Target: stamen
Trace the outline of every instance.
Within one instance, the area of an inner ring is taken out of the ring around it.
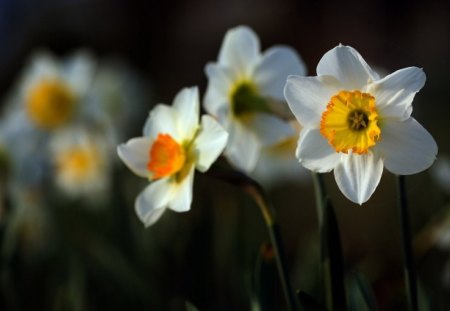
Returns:
[[[354,110],[349,113],[348,119],[348,123],[350,128],[357,131],[363,130],[368,127],[369,120],[367,115],[364,111],[360,110]]]
[[[232,110],[235,116],[240,116],[251,113],[258,112],[270,112],[267,100],[259,94],[257,89],[255,85],[251,82],[247,81],[241,81],[232,88],[230,92],[230,99],[232,106]]]

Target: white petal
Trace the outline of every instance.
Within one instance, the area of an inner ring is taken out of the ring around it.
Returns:
[[[169,208],[175,211],[180,212],[184,212],[190,210],[193,194],[193,189],[194,171],[195,167],[192,166],[187,176],[179,183],[175,184],[174,189],[175,189],[174,193],[174,197],[172,199],[169,204]]]
[[[144,126],[143,131],[144,136],[154,139],[158,136],[159,133],[164,134],[168,134],[172,136],[175,140],[179,141],[181,137],[179,137],[178,124],[178,115],[172,107],[164,104],[159,104],[151,110]]]
[[[135,209],[137,214],[139,218],[145,225],[147,227],[155,223],[159,219],[174,196],[174,192],[173,187],[167,178],[153,182],[149,185],[140,193],[136,199],[135,204]]]
[[[21,95],[26,97],[28,92],[38,83],[44,79],[54,79],[61,80],[60,65],[54,57],[53,55],[45,51],[39,51],[34,54],[30,60],[21,76],[21,81],[19,82]]]
[[[375,148],[384,159],[385,167],[394,174],[405,175],[414,174],[422,171],[431,166],[435,159],[438,149],[436,142],[433,137],[412,117],[407,120],[402,122],[398,121],[388,120],[384,120],[381,130],[381,140],[376,144]]]
[[[70,56],[66,61],[64,65],[63,72],[64,77],[67,82],[76,93],[77,95],[81,96],[85,95],[91,86],[94,75],[95,66],[95,62],[92,56],[88,51],[82,50]]]
[[[147,164],[149,160],[149,152],[152,140],[146,137],[137,137],[129,140],[126,144],[122,144],[117,147],[117,152],[119,156],[129,169],[139,176],[146,178],[148,175]]]
[[[259,40],[255,33],[249,27],[243,26],[238,26],[238,27],[228,30],[224,38],[219,54],[219,64],[230,67],[237,71],[242,76],[247,77],[251,75],[255,64],[260,56],[260,45]]]
[[[275,144],[286,138],[291,136],[295,134],[295,130],[292,125],[288,122],[281,119],[273,115],[268,114],[264,113],[258,113],[251,116],[245,120],[245,126],[248,130],[253,132],[260,141],[261,146],[267,146]]]
[[[226,67],[222,66],[218,64],[213,64],[211,63],[206,66],[205,70],[208,80],[208,84],[205,95],[204,100],[204,107],[207,112],[215,116],[217,116],[220,109],[224,106],[230,106],[230,94],[233,84],[236,79],[230,69]]]
[[[255,168],[259,155],[261,148],[260,143],[258,139],[252,131],[250,131],[239,122],[233,122],[229,127],[225,127],[228,129],[230,135],[228,141],[227,147],[225,151],[225,155],[232,164],[239,169],[247,173],[251,171]]]
[[[397,71],[374,83],[369,86],[368,92],[375,96],[377,108],[381,116],[385,118],[390,117],[398,119],[403,121],[410,117],[412,110],[412,102],[415,95],[424,85],[426,78],[425,74],[422,69],[415,67],[409,67]]]
[[[196,167],[199,171],[203,172],[207,171],[213,162],[217,159],[224,149],[226,145],[228,138],[228,134],[220,124],[216,120],[211,117],[207,115],[203,115],[201,123],[201,130],[199,134],[195,140],[195,151],[197,155]]]
[[[361,89],[369,83],[377,78],[377,75],[373,73],[369,66],[358,52],[350,46],[339,45],[326,53],[320,61],[317,67],[317,75],[329,75],[333,76],[341,82],[345,89],[350,90]]]
[[[341,88],[338,81],[334,78],[330,76],[307,77],[293,76],[289,76],[285,85],[284,94],[290,108],[297,119],[302,126],[312,128],[318,128],[323,113],[332,96],[336,94]]]
[[[290,75],[298,75],[302,76],[306,74],[306,67],[302,60],[295,50],[289,47],[280,46],[276,47],[273,47],[267,50],[263,55],[261,61],[257,66],[254,73],[254,78],[260,92],[265,96],[269,96],[280,101],[284,101],[284,96],[283,91],[286,79]]]
[[[323,136],[318,129],[307,130],[309,129],[303,129],[300,134],[298,145],[296,151],[296,155],[302,165],[308,169],[313,171],[322,173],[331,171],[339,164],[340,158],[340,154],[336,152]]]
[[[179,137],[181,137],[181,140],[188,139],[192,139],[194,135],[197,130],[199,121],[199,96],[197,87],[183,88],[176,96],[173,102],[173,108],[177,111],[178,117],[178,125]]]
[[[383,170],[383,160],[379,157],[370,152],[363,155],[348,153],[350,154],[342,154],[340,164],[334,169],[334,173],[337,184],[342,193],[350,200],[356,203],[361,204],[367,201],[373,193],[380,181]]]
[[[295,156],[295,151],[297,143],[297,134],[294,138],[288,139],[293,141],[292,145],[285,142],[272,146],[267,147],[262,149],[260,156],[254,171],[249,174],[266,188],[282,185],[287,182],[304,182],[310,178],[310,172],[300,164],[298,160]]]

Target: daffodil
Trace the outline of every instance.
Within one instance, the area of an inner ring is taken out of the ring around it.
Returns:
[[[24,72],[18,84],[17,90],[11,97],[12,107],[8,109],[19,111],[30,124],[36,129],[44,131],[50,131],[61,128],[69,124],[81,115],[90,116],[89,105],[81,105],[80,103],[89,90],[94,74],[94,62],[89,54],[85,51],[81,51],[77,52],[65,59],[60,61],[48,52],[41,51],[33,55],[30,62],[25,68]]]
[[[304,127],[300,135],[296,152],[296,156],[305,167],[313,171],[322,173],[333,170],[337,185],[345,196],[352,201],[361,204],[369,199],[379,183],[384,167],[394,174],[405,175],[417,173],[426,169],[434,162],[437,152],[437,146],[431,135],[411,116],[413,97],[424,85],[426,78],[422,69],[414,67],[405,68],[381,78],[375,73],[356,50],[348,46],[339,45],[325,54],[317,65],[317,77],[288,76],[284,92],[289,106],[299,122]]]
[[[115,135],[118,141],[122,141],[129,136],[130,132],[135,130],[136,122],[147,111],[144,111],[146,104],[151,98],[152,94],[150,84],[128,66],[118,60],[110,59],[100,61],[88,95],[89,105],[93,106],[97,111],[96,115],[100,117],[100,123]]]
[[[294,134],[273,145],[265,147],[261,150],[260,157],[254,170],[249,175],[266,187],[275,187],[287,182],[302,182],[306,180],[308,175],[307,170],[297,163],[299,162],[294,155],[296,148],[299,134],[301,129],[295,119],[290,122],[295,132]]]
[[[104,132],[85,126],[73,126],[57,133],[52,138],[50,144],[51,158],[53,166],[54,176],[56,186],[69,196],[74,197],[82,197],[90,199],[97,199],[104,196],[110,186],[112,162],[110,156],[113,143]]]
[[[143,137],[133,138],[126,143],[118,146],[118,155],[129,168],[140,177],[147,178],[151,183],[140,193],[135,202],[135,208],[138,216],[145,225],[149,226],[156,222],[167,208],[180,212],[189,211],[192,200],[192,191],[195,167],[202,172],[206,171],[222,152],[227,142],[228,134],[215,119],[207,115],[202,116],[200,125],[199,121],[199,102],[198,91],[196,87],[182,89],[173,100],[173,106],[159,104],[151,111],[143,130]]]
[[[304,75],[305,67],[301,59],[293,49],[283,46],[274,46],[261,54],[259,39],[251,29],[245,26],[239,26],[228,31],[225,36],[220,50],[217,63],[208,63],[205,70],[208,78],[208,84],[204,100],[204,105],[207,112],[215,116],[230,134],[225,154],[232,164],[239,169],[248,173],[255,169],[262,148],[279,143],[296,132],[291,127],[281,116],[285,106],[283,94],[284,81],[289,74]]]

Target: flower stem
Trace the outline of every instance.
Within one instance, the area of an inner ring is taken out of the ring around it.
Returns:
[[[316,206],[318,222],[319,228],[322,228],[323,221],[323,217],[326,201],[326,192],[325,185],[322,174],[313,172],[312,174],[314,186],[316,202]]]
[[[414,311],[418,311],[417,282],[417,278],[414,263],[411,231],[409,209],[408,211],[405,181],[405,177],[400,174],[397,178],[398,202],[400,217],[402,247],[404,262],[406,293],[408,301],[409,310]]]
[[[270,206],[261,191],[262,188],[250,186],[245,189],[252,197],[259,207],[264,219],[269,232],[270,239],[274,250],[276,263],[279,276],[283,289],[288,309],[289,311],[297,310],[296,306],[298,303],[290,284],[287,271],[286,264],[285,255],[281,246],[281,236],[278,224],[276,220],[274,210]]]
[[[346,295],[344,277],[344,266],[343,259],[340,236],[337,219],[332,205],[327,195],[323,175],[317,173],[313,173],[313,177],[315,189],[321,248],[320,258],[321,260],[321,270],[324,292],[324,299],[329,310],[347,310]]]
[[[260,209],[268,230],[271,243],[274,251],[276,264],[280,281],[282,285],[286,301],[287,309],[290,311],[294,311],[299,309],[299,303],[292,289],[288,276],[286,265],[286,258],[282,247],[282,240],[274,209],[269,204],[263,189],[257,182],[246,175],[232,169],[228,169],[223,171],[216,166],[213,166],[208,172],[208,174],[228,182],[234,185],[241,186],[253,199]]]

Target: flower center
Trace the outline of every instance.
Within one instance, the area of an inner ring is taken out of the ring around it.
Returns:
[[[62,175],[74,182],[84,181],[90,177],[94,171],[98,170],[101,165],[100,156],[97,149],[91,145],[92,146],[75,147],[64,151],[58,155],[56,160],[58,172]]]
[[[252,82],[246,81],[242,81],[235,84],[235,86],[231,89],[230,94],[230,98],[232,105],[232,110],[235,116],[243,116],[241,115],[257,112],[270,112],[267,100],[261,96],[258,92],[257,88]]]
[[[147,165],[147,169],[151,174],[151,179],[157,179],[178,173],[184,167],[186,160],[186,156],[184,148],[169,135],[167,134],[159,134],[150,148],[149,155],[150,159]]]
[[[73,94],[66,84],[57,80],[46,80],[39,83],[30,90],[26,104],[26,110],[31,120],[39,127],[45,129],[53,129],[62,125],[68,121],[72,116],[75,104],[75,99]]]
[[[330,99],[325,112],[322,115],[320,126],[320,132],[334,148],[338,152],[342,152],[346,153],[350,150],[355,153],[359,154],[363,154],[367,153],[370,147],[374,146],[380,138],[381,131],[378,125],[378,114],[376,110],[375,98],[369,94],[358,91],[341,91]]]

